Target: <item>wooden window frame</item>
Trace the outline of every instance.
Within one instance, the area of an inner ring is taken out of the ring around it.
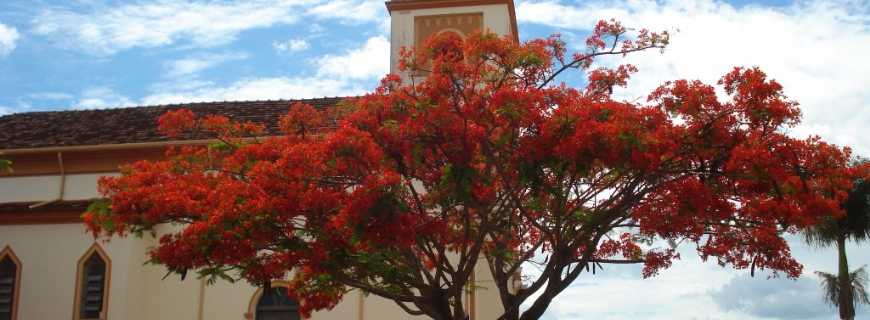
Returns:
[[[76,274],[74,303],[72,320],[92,320],[86,318],[84,319],[80,317],[81,307],[81,301],[82,290],[81,286],[83,279],[84,266],[87,261],[93,254],[97,254],[104,262],[106,266],[105,277],[103,284],[103,296],[102,301],[103,307],[100,313],[99,320],[108,320],[109,292],[111,281],[111,260],[108,255],[98,243],[94,243],[79,259],[77,263]]]
[[[12,308],[11,317],[12,320],[17,320],[19,300],[20,298],[21,280],[21,276],[23,271],[22,264],[19,259],[15,254],[11,247],[7,245],[0,253],[0,261],[8,257],[16,266],[16,270],[14,282],[13,287]]]

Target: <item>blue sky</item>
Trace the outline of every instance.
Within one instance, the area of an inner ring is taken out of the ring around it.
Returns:
[[[282,0],[218,1],[144,0],[134,1],[69,0],[0,0],[0,113],[79,108],[103,108],[199,101],[298,98],[359,94],[371,89],[388,70],[388,16],[380,0]],[[804,122],[789,132],[795,136],[820,135],[826,140],[853,147],[858,154],[870,156],[870,61],[870,1],[773,1],[769,2],[697,0],[650,1],[636,0],[594,1],[548,0],[538,1],[516,0],[521,40],[561,33],[570,44],[582,46],[583,37],[598,18],[617,18],[630,26],[673,31],[673,43],[664,53],[648,52],[622,59],[601,61],[602,66],[630,61],[641,70],[617,95],[628,100],[642,99],[651,89],[667,79],[690,78],[713,83],[734,65],[759,66],[783,84],[788,95],[802,103]],[[691,248],[682,248],[684,259],[652,280],[641,280],[635,267],[613,267],[593,278],[582,278],[559,298],[547,314],[550,319],[833,319],[834,311],[822,304],[812,270],[835,270],[835,254],[829,250],[813,250],[793,240],[795,255],[805,264],[808,275],[797,281],[769,280],[698,261]],[[867,245],[850,248],[852,267],[870,263]],[[578,75],[562,79],[576,86]],[[859,317],[870,318],[866,307]]]

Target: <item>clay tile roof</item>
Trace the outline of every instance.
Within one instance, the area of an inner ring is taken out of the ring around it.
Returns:
[[[52,147],[136,143],[166,141],[171,139],[157,132],[157,119],[165,112],[182,108],[189,109],[199,116],[212,114],[223,115],[237,121],[250,121],[265,124],[269,134],[277,133],[277,121],[281,115],[286,114],[291,104],[298,102],[307,103],[319,109],[329,108],[339,103],[344,97],[314,99],[192,103],[168,105],[91,110],[35,112],[12,114],[0,117],[0,150]],[[198,137],[187,137],[191,139]]]

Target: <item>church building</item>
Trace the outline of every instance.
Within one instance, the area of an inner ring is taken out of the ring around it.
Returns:
[[[98,177],[117,174],[120,165],[143,159],[159,159],[168,145],[208,144],[209,140],[173,140],[157,132],[157,118],[168,111],[185,107],[198,115],[219,114],[238,121],[251,121],[265,124],[269,135],[277,132],[278,118],[287,112],[291,103],[302,102],[325,110],[341,103],[342,97],[300,100],[209,102],[96,110],[82,110],[18,113],[0,117],[0,158],[13,161],[14,172],[0,174],[0,320],[142,320],[157,319],[236,320],[299,319],[298,303],[283,294],[263,294],[262,289],[243,282],[207,284],[204,279],[167,277],[163,266],[145,265],[147,250],[157,243],[151,236],[115,238],[108,242],[95,240],[85,229],[79,217],[98,195],[96,187]],[[461,36],[477,30],[517,38],[517,28],[513,0],[394,0],[385,3],[391,18],[391,71],[396,73],[400,48],[417,46],[429,36],[451,31]],[[345,320],[415,319],[389,300],[352,291],[332,310],[313,313],[314,320]],[[465,297],[471,319],[494,319],[501,315],[501,304],[485,263],[480,263]],[[286,291],[286,283],[275,279],[271,291]]]

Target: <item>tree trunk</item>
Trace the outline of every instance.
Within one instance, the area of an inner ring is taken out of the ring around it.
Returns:
[[[428,308],[422,308],[427,315],[434,320],[468,320],[469,315],[465,311],[461,302],[453,304],[445,289],[434,289],[430,296]]]
[[[516,298],[515,296],[503,294],[501,297],[502,301],[502,305],[505,309],[504,313],[496,320],[518,320],[520,315],[519,310],[519,306],[514,304]]]
[[[837,240],[837,245],[839,260],[838,280],[839,284],[839,300],[838,302],[840,318],[843,320],[854,320],[855,312],[853,301],[853,293],[846,252],[845,235],[840,235]]]
[[[545,291],[540,297],[538,297],[531,307],[522,313],[520,320],[533,320],[538,319],[542,316],[549,306],[552,301],[556,296]]]

